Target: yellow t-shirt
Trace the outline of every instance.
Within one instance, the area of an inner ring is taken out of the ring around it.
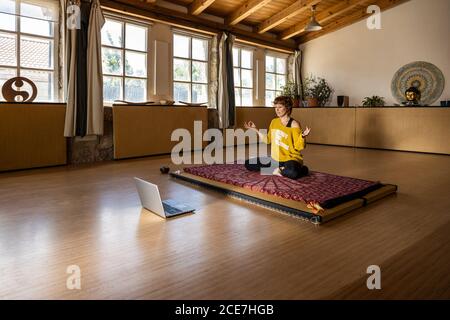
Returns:
[[[301,154],[301,150],[303,150],[305,146],[305,142],[302,136],[302,132],[301,128],[297,128],[287,127],[282,124],[280,118],[276,118],[271,121],[266,139],[265,138],[267,144],[271,144],[271,157],[276,161],[281,162],[285,162],[291,160],[297,161],[301,163],[303,162],[303,158]]]

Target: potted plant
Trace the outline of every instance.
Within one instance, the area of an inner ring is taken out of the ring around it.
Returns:
[[[282,95],[291,97],[293,101],[293,107],[299,107],[300,103],[300,99],[299,90],[298,86],[296,85],[294,81],[288,81],[286,85],[281,87],[282,89]]]
[[[366,107],[381,107],[385,106],[385,102],[383,97],[377,96],[373,96],[371,97],[365,97],[363,101],[362,100],[362,105]]]
[[[309,107],[315,107],[319,106],[322,107],[326,105],[331,99],[334,90],[327,82],[324,78],[316,77],[311,75],[305,79],[304,86],[304,94],[307,99]]]

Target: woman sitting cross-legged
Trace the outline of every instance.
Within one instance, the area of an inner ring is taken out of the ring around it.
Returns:
[[[305,142],[304,138],[311,132],[307,126],[303,134],[299,123],[291,117],[293,103],[291,97],[279,96],[273,102],[277,117],[271,121],[267,135],[262,134],[251,120],[243,124],[246,129],[256,130],[260,138],[266,143],[271,145],[271,158],[255,158],[247,160],[245,163],[246,168],[251,171],[260,171],[266,168],[274,168],[272,174],[286,177],[292,179],[297,179],[308,174],[308,168],[303,165],[303,158],[301,152],[305,146]]]

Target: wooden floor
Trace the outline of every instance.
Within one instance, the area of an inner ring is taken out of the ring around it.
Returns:
[[[318,227],[306,222],[174,180],[159,173],[159,165],[171,164],[168,156],[117,161],[93,165],[39,169],[0,174],[0,299],[19,299],[82,299],[296,299],[347,298],[356,299],[379,298],[450,298],[450,157],[445,156],[309,145],[305,152],[306,164],[313,170],[397,184],[400,190],[397,194]],[[133,182],[134,175],[158,183],[164,198],[176,198],[198,208],[197,213],[166,221],[142,209]],[[67,290],[66,285],[66,267],[77,264],[81,269],[82,290]],[[368,265],[380,265],[382,290],[370,292],[366,286]]]

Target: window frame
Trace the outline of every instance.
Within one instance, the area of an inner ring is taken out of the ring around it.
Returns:
[[[283,91],[281,90],[277,90],[277,83],[276,79],[278,75],[279,76],[283,75],[285,80],[285,86],[287,82],[288,72],[288,55],[283,54],[274,52],[268,52],[268,50],[265,54],[264,65],[264,103],[266,107],[271,107],[272,103],[269,105],[267,105],[267,92],[270,91],[275,93],[275,97],[276,97],[278,92],[279,93]],[[275,89],[268,89],[266,80],[267,74],[271,74],[274,75],[275,79]],[[277,59],[283,59],[285,62],[285,73],[278,73],[277,70]],[[267,71],[267,57],[271,57],[274,58],[274,62],[275,70],[274,72],[270,71]]]
[[[17,77],[21,77],[21,71],[41,71],[53,73],[53,97],[49,100],[34,100],[37,102],[45,102],[56,103],[61,101],[63,97],[62,98],[59,85],[60,73],[59,74],[61,61],[59,61],[60,39],[60,23],[59,18],[57,21],[30,17],[21,15],[21,0],[14,0],[15,4],[15,13],[1,13],[14,16],[15,22],[15,31],[0,29],[1,33],[13,35],[15,36],[16,58],[16,66],[2,65],[0,63],[0,68],[7,69],[14,69]],[[53,52],[52,56],[53,62],[52,68],[46,69],[41,68],[25,67],[21,67],[21,41],[22,37],[43,40],[49,40],[53,42],[52,48]],[[45,21],[53,23],[53,36],[46,36],[27,33],[21,31],[21,19],[23,18]],[[61,9],[58,3],[58,16],[60,16],[60,11]],[[0,98],[4,101],[4,97],[2,95]]]
[[[239,66],[237,67],[234,66],[234,60],[233,63],[233,73],[235,69],[239,69],[240,73],[240,87],[233,84],[235,89],[239,89],[241,94],[240,95],[240,104],[238,104],[236,100],[236,106],[243,107],[253,107],[255,104],[255,86],[257,89],[257,83],[258,79],[256,77],[256,69],[257,69],[255,56],[256,48],[242,45],[240,44],[233,45],[233,50],[235,49],[239,50]],[[251,70],[252,76],[252,88],[246,87],[242,87],[242,69],[247,70]],[[247,106],[242,105],[242,89],[251,89],[252,95],[251,93],[252,105]],[[249,51],[251,54],[251,69],[245,68],[242,67],[242,50]]]
[[[122,24],[122,46],[118,47],[114,46],[101,44],[102,58],[103,56],[103,48],[117,50],[121,51],[122,59],[122,75],[109,74],[102,71],[103,82],[105,77],[116,78],[121,78],[122,84],[122,96],[119,100],[126,100],[126,79],[132,79],[145,80],[146,84],[145,88],[146,92],[144,99],[148,101],[149,99],[151,88],[150,80],[151,76],[150,51],[150,36],[152,24],[144,21],[132,19],[125,17],[116,15],[108,12],[104,12],[105,21],[108,20],[120,23]],[[146,28],[146,47],[145,51],[142,51],[134,49],[126,49],[126,24],[136,25],[135,26]],[[137,53],[146,55],[146,77],[130,76],[126,75],[126,53],[128,52]],[[115,100],[107,100],[103,97],[104,104],[113,104]],[[103,62],[102,67],[103,69]]]
[[[193,84],[206,85],[206,89],[207,101],[200,101],[208,103],[210,95],[209,88],[210,90],[210,60],[211,38],[207,36],[200,34],[188,32],[182,30],[176,29],[172,29],[172,44],[174,43],[175,34],[176,35],[190,38],[189,39],[189,58],[175,56],[174,54],[173,45],[172,46],[171,73],[171,77],[172,85],[171,87],[173,100],[175,100],[175,83],[190,84],[190,101],[185,101],[191,103],[192,103]],[[184,60],[190,62],[190,81],[174,80],[174,59]],[[200,60],[192,58],[192,40],[193,38],[207,42],[207,49],[206,60]],[[206,83],[198,82],[194,82],[192,79],[192,68],[193,62],[197,62],[206,63]]]

